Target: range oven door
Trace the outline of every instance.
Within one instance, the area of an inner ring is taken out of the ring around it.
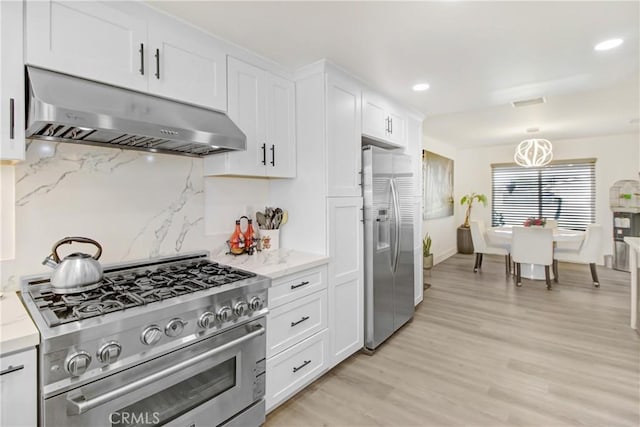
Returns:
[[[43,420],[45,426],[119,426],[150,426],[180,423],[186,426],[201,426],[195,420],[207,420],[201,425],[214,426],[223,423],[264,396],[265,319],[261,318],[104,378],[46,399],[44,403]]]

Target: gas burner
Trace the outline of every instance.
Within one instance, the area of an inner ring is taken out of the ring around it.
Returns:
[[[30,287],[28,291],[50,326],[61,324],[160,301],[220,286],[256,276],[254,274],[205,260],[187,261],[158,266],[154,269],[143,268],[107,273],[99,287],[95,289],[76,294],[59,295],[52,293],[48,283]]]
[[[91,317],[103,314],[108,312],[117,311],[123,309],[125,305],[118,301],[110,300],[100,302],[96,301],[91,301],[78,305],[73,308],[73,314],[79,318],[84,318]]]

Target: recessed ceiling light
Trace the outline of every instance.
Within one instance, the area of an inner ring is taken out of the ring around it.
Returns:
[[[430,88],[430,85],[427,83],[421,83],[413,86],[412,89],[415,91],[424,91]]]
[[[603,51],[612,49],[619,46],[623,43],[623,40],[619,38],[614,38],[616,39],[610,39],[599,43],[595,45],[594,49],[597,51]]]

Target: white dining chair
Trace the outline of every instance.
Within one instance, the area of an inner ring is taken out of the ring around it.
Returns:
[[[513,227],[511,250],[511,255],[516,267],[516,286],[522,286],[521,277],[521,264],[531,264],[544,265],[545,269],[545,277],[548,291],[552,289],[550,277],[550,268],[553,263],[553,231],[551,228],[517,227]]]
[[[505,255],[505,270],[507,275],[511,273],[510,264],[510,245],[506,244],[501,244],[492,242],[488,239],[484,222],[475,220],[470,222],[471,233],[475,255],[475,262],[473,271],[476,272],[481,268],[483,259],[483,254]]]
[[[565,248],[557,247],[554,252],[554,259],[553,270],[556,283],[558,280],[558,262],[567,262],[589,264],[593,283],[596,288],[600,286],[596,268],[596,263],[600,260],[602,253],[602,235],[603,233],[602,226],[597,224],[588,224],[584,240],[578,248]]]

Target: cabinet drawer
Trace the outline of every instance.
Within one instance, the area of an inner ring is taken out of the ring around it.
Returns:
[[[307,385],[324,372],[327,366],[328,346],[328,331],[325,330],[302,342],[272,358],[267,358],[266,369],[266,400],[267,412],[279,404]]]
[[[327,291],[323,290],[281,306],[270,311],[267,318],[267,357],[270,357],[305,339],[327,327]]]
[[[36,426],[37,402],[36,349],[32,348],[6,356],[0,357],[0,426]]]
[[[301,297],[311,294],[327,287],[327,271],[326,266],[321,266],[274,280],[272,286],[269,290],[268,301],[268,306],[272,309]]]

